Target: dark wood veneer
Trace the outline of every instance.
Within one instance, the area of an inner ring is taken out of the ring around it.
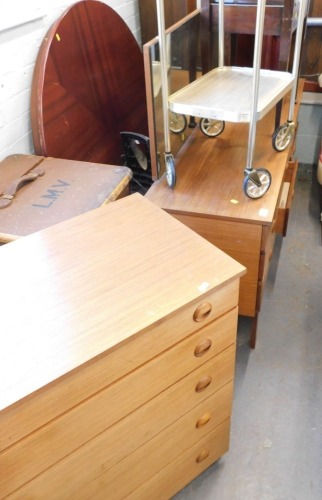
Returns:
[[[148,135],[143,58],[140,48],[127,25],[115,11],[104,3],[94,0],[84,0],[70,7],[52,26],[44,39],[40,49],[35,68],[32,87],[31,118],[35,151],[38,155],[103,163],[120,164],[121,150],[120,131],[131,131]]]

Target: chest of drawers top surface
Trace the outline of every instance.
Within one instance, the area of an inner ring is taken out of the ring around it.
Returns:
[[[2,382],[0,392],[0,411],[102,354],[112,352],[149,329],[196,299],[201,301],[225,283],[232,281],[244,273],[244,267],[141,196],[136,194],[4,246],[0,248],[0,267],[2,279],[1,305],[0,374]]]

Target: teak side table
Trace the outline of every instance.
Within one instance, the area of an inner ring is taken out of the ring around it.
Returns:
[[[272,185],[266,194],[258,200],[246,198],[242,188],[246,157],[248,128],[247,124],[226,123],[225,131],[215,139],[205,137],[198,127],[193,132],[180,151],[176,159],[177,182],[174,190],[169,188],[165,178],[155,182],[147,193],[146,197],[248,268],[247,273],[241,280],[239,307],[239,314],[253,318],[250,337],[250,345],[254,348],[256,343],[257,321],[276,234],[280,233],[286,235],[288,217],[293,197],[298,163],[293,158],[295,138],[285,151],[278,153],[273,149],[271,139],[274,128],[275,113],[273,108],[258,124],[254,157],[254,167],[263,167],[268,169],[272,175]],[[298,97],[294,118],[296,123],[303,82],[299,84]],[[282,110],[282,117],[286,122],[288,108],[287,95]]]

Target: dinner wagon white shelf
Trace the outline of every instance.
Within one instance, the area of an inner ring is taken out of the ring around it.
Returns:
[[[223,67],[214,69],[170,96],[168,102],[171,111],[184,114],[203,118],[216,119],[232,122],[250,122],[251,117],[253,68]],[[256,114],[257,121],[264,117],[284,96],[293,87],[294,77],[291,73],[267,70],[260,70],[260,77],[258,99]]]

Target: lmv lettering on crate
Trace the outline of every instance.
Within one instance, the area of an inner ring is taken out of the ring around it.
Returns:
[[[65,191],[71,184],[65,181],[59,179],[58,181],[57,179],[57,184],[53,184],[49,189],[48,188],[46,194],[40,196],[42,198],[50,200],[45,204],[32,204],[32,206],[36,207],[45,208],[49,208]]]

